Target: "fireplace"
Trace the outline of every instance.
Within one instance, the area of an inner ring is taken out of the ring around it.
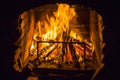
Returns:
[[[27,68],[35,75],[39,75],[44,74],[45,70],[50,70],[45,73],[45,75],[54,74],[58,74],[60,75],[65,74],[61,71],[63,70],[67,72],[68,71],[90,71],[94,72],[91,78],[93,79],[101,68],[103,67],[103,65],[102,61],[103,57],[102,50],[104,46],[102,35],[102,31],[104,27],[103,28],[102,16],[97,13],[96,11],[86,8],[82,6],[75,5],[61,4],[49,4],[51,5],[46,5],[35,8],[28,11],[23,12],[19,17],[18,22],[18,28],[21,34],[19,38],[16,42],[18,48],[15,52],[15,62],[14,67],[17,71],[21,72],[25,70]],[[84,73],[82,72],[77,72],[77,74]],[[53,69],[53,72],[49,71]]]

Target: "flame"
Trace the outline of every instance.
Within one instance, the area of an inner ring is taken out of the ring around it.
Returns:
[[[34,49],[34,45],[33,42],[32,42],[30,50],[33,50]]]
[[[37,26],[34,37],[33,39],[38,41],[39,40],[35,37],[40,37],[42,41],[47,41],[51,40],[58,41],[63,41],[63,33],[66,33],[68,35],[70,30],[69,26],[70,26],[69,24],[73,17],[76,16],[76,12],[75,12],[74,8],[72,8],[67,4],[57,4],[58,6],[58,10],[55,12],[53,12],[53,16],[49,16],[47,15],[49,14],[45,15],[47,20],[38,21]],[[41,28],[41,26],[44,26],[44,29]]]
[[[74,41],[76,40],[80,42],[84,42],[83,41],[89,45],[90,46],[86,46],[91,50],[94,51],[94,47],[90,42],[85,39],[83,39],[83,35],[81,35],[81,33],[74,30],[72,30],[71,26],[75,27],[74,26],[76,25],[70,25],[70,22],[75,19],[72,19],[77,16],[77,15],[74,8],[67,4],[57,4],[58,8],[56,11],[52,12],[52,15],[46,14],[43,16],[41,16],[46,18],[44,19],[40,19],[36,24],[36,30],[35,28],[33,39],[36,41],[44,41],[42,42],[46,41],[48,43],[41,43],[39,51],[40,50],[42,50],[49,46],[51,47],[49,48],[51,51],[54,47],[55,46],[50,46],[50,45],[49,41],[56,42],[54,41],[59,42],[69,42],[67,38],[73,39],[71,40]],[[81,58],[84,54],[83,55],[84,50],[83,47],[75,45],[72,45],[75,47],[76,53],[78,56],[79,54]],[[69,54],[67,54],[70,61],[72,62],[72,58],[70,54],[69,48],[67,45],[68,53]],[[48,50],[48,52],[43,52],[42,57],[45,57],[48,53],[50,51]],[[35,45],[34,47],[33,42],[30,49],[30,50],[34,49]],[[89,54],[89,52],[86,52],[86,54]],[[64,45],[60,45],[61,47]]]
[[[23,67],[26,66],[30,59],[30,62],[34,61],[33,62],[33,63],[37,61],[35,60],[38,59],[42,62],[43,61],[44,63],[44,60],[49,61],[54,60],[55,63],[63,63],[67,62],[72,63],[70,62],[74,63],[74,58],[78,59],[78,62],[82,62],[86,56],[91,56],[94,51],[94,45],[88,40],[84,38],[84,34],[83,36],[76,26],[76,23],[78,28],[79,27],[77,23],[75,20],[75,24],[70,24],[72,21],[73,23],[77,15],[75,11],[75,8],[70,6],[71,5],[65,4],[57,4],[58,8],[57,10],[49,14],[49,13],[42,15],[40,19],[39,20],[35,22],[34,15],[31,19],[31,24],[29,29],[30,29],[27,35],[24,33],[25,30],[27,33],[27,30],[22,29],[22,34],[24,34],[25,36],[26,35],[25,38],[21,41],[21,45],[24,44],[25,46],[26,47],[22,47],[21,51],[19,50],[17,51],[18,53],[19,54],[15,56],[17,62],[17,58],[18,60],[21,54],[25,54],[22,56],[24,56],[22,60],[21,57],[20,59],[20,61]],[[72,43],[68,43],[71,42],[75,42],[73,41],[77,42],[75,41],[81,42],[85,42],[86,48],[85,50],[84,48],[81,44],[77,43],[70,45],[68,45]],[[62,43],[61,42],[69,42],[66,44]],[[23,36],[24,35],[19,39],[21,40]],[[44,19],[41,18],[44,17]],[[15,64],[18,65],[18,63]],[[92,37],[91,38],[93,41]],[[51,41],[52,43],[49,42]],[[58,44],[59,41],[60,43]],[[23,60],[23,63],[22,61]]]
[[[74,39],[72,41],[76,40],[80,42],[84,42],[83,41],[88,44],[89,44],[91,49],[92,49],[93,52],[94,50],[94,48],[91,43],[85,40],[83,40],[83,35],[81,35],[81,33],[74,30],[72,30],[70,26],[74,26],[73,27],[76,25],[70,25],[70,23],[73,19],[73,18],[77,16],[77,15],[74,8],[67,4],[57,4],[58,8],[56,11],[52,12],[52,13],[51,17],[49,14],[45,14],[45,15],[41,17],[45,17],[45,19],[40,19],[36,24],[36,30],[35,28],[33,39],[36,41],[46,41],[50,42],[48,41],[56,42],[54,41],[59,42],[70,42],[67,39],[67,37],[70,37],[70,39]],[[50,46],[50,43],[41,43],[40,50],[44,49],[45,47]],[[74,46],[76,49],[76,53],[79,55],[83,55],[83,51],[81,51],[81,50],[76,47],[78,46]],[[72,60],[69,54],[70,53],[68,49],[68,56],[70,60],[71,62]],[[45,52],[43,52],[45,53],[41,55],[45,57],[48,53],[46,52]],[[53,46],[49,48],[51,49],[49,50],[52,50],[54,46]],[[35,46],[31,45],[31,49],[32,48]],[[62,45],[61,46],[62,48]],[[82,47],[81,48],[82,50]]]

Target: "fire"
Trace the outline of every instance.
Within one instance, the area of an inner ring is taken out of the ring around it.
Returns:
[[[63,52],[62,54],[64,57],[63,56],[63,60],[64,58],[63,63],[68,62],[73,62],[72,55],[74,53],[71,53],[70,46],[68,45],[55,43],[54,45],[53,43],[51,44],[48,42],[71,42],[69,41],[74,42],[83,42],[83,41],[87,43],[89,47],[87,47],[87,48],[92,51],[85,51],[87,52],[84,54],[84,47],[78,44],[74,44],[71,46],[75,48],[75,52],[79,59],[78,58],[78,62],[82,61],[84,59],[82,59],[84,55],[85,55],[89,56],[94,50],[91,45],[91,43],[83,39],[81,34],[76,32],[75,31],[71,29],[70,24],[70,23],[77,14],[76,13],[74,7],[70,7],[70,5],[66,4],[57,4],[58,6],[58,10],[53,12],[52,15],[52,16],[47,15],[49,14],[45,14],[45,18],[47,19],[40,19],[36,24],[36,28],[34,32],[34,37],[33,35],[34,42],[43,42],[41,43],[40,44],[39,53],[37,53],[41,56],[38,56],[40,59],[41,62],[45,57],[46,62],[48,60],[55,59],[54,61],[56,62],[57,60],[56,59],[57,55],[61,54],[59,52]],[[30,50],[35,49],[35,47],[32,42],[32,44]],[[59,47],[58,46],[62,48],[60,49],[59,49],[55,47]],[[48,48],[48,49],[45,48],[49,47]]]
[[[36,36],[36,32],[35,34],[34,37],[37,37],[39,36],[40,37],[42,41],[47,41],[51,40],[58,41],[65,41],[61,38],[63,38],[63,34],[66,33],[66,35],[69,35],[70,27],[70,22],[75,15],[76,17],[76,13],[73,7],[72,9],[68,4],[58,4],[58,10],[55,12],[53,12],[53,16],[50,16],[46,15],[47,21],[46,20],[40,21],[38,21],[37,25],[38,23],[38,25],[36,29],[37,32],[37,28],[38,30],[39,28],[38,32],[39,31],[37,35],[38,36]],[[42,33],[41,28],[42,25],[46,28],[44,29],[46,33]],[[44,25],[42,24],[40,23],[44,23]],[[36,38],[33,39],[37,40]]]
[[[29,29],[30,29],[27,34],[24,32],[24,28],[21,27],[22,32],[23,30],[22,37],[19,39],[22,39],[23,35],[25,35],[25,39],[22,40],[21,43],[22,46],[21,52],[19,50],[19,54],[23,54],[21,59],[21,63],[23,67],[27,65],[29,62],[29,61],[33,64],[35,63],[37,59],[41,62],[47,62],[49,61],[58,64],[63,64],[67,63],[69,64],[73,63],[77,64],[82,63],[85,59],[83,58],[87,58],[89,60],[93,58],[94,49],[94,45],[91,42],[91,41],[84,37],[84,36],[81,31],[77,29],[81,28],[78,25],[76,17],[78,16],[75,9],[76,8],[67,4],[57,4],[57,10],[55,10],[49,14],[50,13],[46,13],[40,17],[41,18],[35,21],[37,22],[33,21],[35,20],[34,17],[31,18],[32,22]],[[72,24],[72,22],[75,22],[75,24]],[[84,27],[86,26],[82,26],[82,28]],[[16,59],[16,61],[18,57],[19,58],[18,56]],[[23,45],[25,47],[22,47]],[[19,63],[15,64],[18,65],[18,64]]]
[[[18,48],[15,53],[15,62],[14,67],[17,71],[22,72],[27,67],[31,70],[38,68],[64,69],[79,70],[93,70],[98,69],[95,71],[97,71],[103,66],[102,61],[103,56],[102,53],[102,49],[104,45],[102,37],[102,32],[103,28],[102,27],[102,17],[96,12],[92,10],[88,9],[75,5],[62,4],[59,4],[55,5],[51,5],[49,6],[47,5],[33,9],[32,9],[27,12],[27,11],[20,15],[20,25],[18,26],[19,30],[21,33],[21,35],[17,42]],[[96,68],[100,66],[100,68]]]

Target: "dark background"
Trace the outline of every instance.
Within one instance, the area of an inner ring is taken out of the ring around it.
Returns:
[[[18,48],[15,46],[15,42],[19,37],[19,31],[15,28],[17,28],[17,21],[19,16],[22,12],[27,11],[32,8],[33,8],[47,4],[59,3],[61,2],[71,4],[83,5],[84,6],[89,7],[92,9],[96,10],[103,18],[104,25],[106,26],[103,32],[103,35],[104,41],[106,44],[106,45],[103,50],[103,52],[105,56],[103,60],[103,62],[105,65],[104,67],[99,73],[96,77],[96,80],[119,80],[119,73],[120,69],[119,62],[120,56],[119,52],[120,42],[120,32],[119,28],[120,20],[120,11],[119,7],[120,3],[116,0],[78,0],[79,1],[71,0],[58,1],[48,0],[50,1],[44,0],[5,0],[1,0],[0,3],[0,63],[0,80],[16,80],[21,74],[15,71],[13,67],[13,65],[14,51]]]

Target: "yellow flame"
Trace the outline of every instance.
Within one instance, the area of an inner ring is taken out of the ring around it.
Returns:
[[[69,24],[72,19],[76,14],[74,8],[72,8],[67,4],[57,4],[58,6],[58,10],[55,12],[53,12],[53,16],[50,16],[50,18],[47,14],[46,17],[48,21],[44,20],[42,21],[38,21],[38,26],[37,26],[39,30],[38,29],[39,33],[36,33],[39,35],[34,35],[34,39],[37,40],[35,37],[37,36],[41,37],[42,41],[47,41],[52,40],[56,41],[58,37],[58,41],[62,41],[63,39],[62,38],[63,32],[67,32],[65,33],[70,34],[68,33],[69,31]],[[44,26],[44,30],[40,27],[43,25]],[[42,23],[44,24],[41,24]],[[42,30],[44,31],[41,31]]]
[[[68,37],[73,38],[73,40],[75,39],[81,42],[84,42],[82,41],[87,42],[84,40],[83,39],[83,35],[79,34],[81,33],[74,30],[72,30],[70,23],[70,22],[74,19],[72,18],[77,16],[75,11],[74,7],[70,7],[70,5],[66,4],[58,4],[57,3],[58,7],[57,11],[51,13],[54,15],[49,16],[49,14],[45,14],[45,16],[42,16],[46,18],[42,20],[41,19],[37,22],[36,27],[36,31],[35,29],[33,39],[37,41],[49,41],[53,40],[51,41],[64,42],[66,37],[66,36],[70,36]],[[50,45],[50,43],[41,43],[42,45],[41,44],[41,49],[45,47]],[[86,43],[90,44],[90,42],[88,42]],[[74,29],[74,24],[73,27]]]
[[[34,49],[34,46],[33,42],[32,42],[30,50]]]

